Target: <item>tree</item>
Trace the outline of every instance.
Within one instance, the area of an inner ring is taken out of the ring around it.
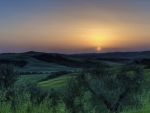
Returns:
[[[81,86],[83,86],[82,81],[80,78],[80,74],[77,78],[72,78],[68,80],[66,85],[63,89],[63,101],[65,104],[66,108],[69,112],[70,113],[85,113],[85,111],[83,103],[83,98],[84,94],[85,90],[84,92],[84,87]]]
[[[18,75],[16,71],[14,69],[12,65],[1,65],[0,68],[0,89],[8,89],[8,88],[13,86],[14,84],[18,79]]]
[[[144,81],[143,71],[142,67],[135,65],[131,65],[129,66],[124,66],[120,69],[118,73],[116,75],[116,72],[114,73],[108,69],[102,71],[102,69],[100,68],[95,68],[90,70],[90,79],[88,83],[89,84],[86,84],[87,89],[90,91],[91,95],[91,101],[92,107],[94,107],[98,113],[99,111],[100,113],[100,109],[103,103],[109,111],[117,112],[121,106],[127,106],[127,105],[136,107],[138,106],[140,102],[136,102],[138,101],[137,95],[141,92]]]
[[[88,68],[84,69],[82,73],[78,76],[75,78],[70,79],[67,83],[66,88],[64,88],[64,95],[63,100],[65,104],[67,109],[72,113],[74,113],[85,112],[84,105],[85,103],[82,102],[83,98],[85,99],[86,97],[86,103],[88,100],[92,110],[93,109],[96,113],[102,112],[108,110],[110,111],[117,112],[122,109],[126,106],[131,107],[137,107],[137,108],[141,105],[139,100],[138,95],[140,95],[142,91],[144,82],[143,67],[142,67],[138,65],[133,65],[123,66],[117,70],[113,70],[109,68],[105,68],[97,65],[96,67]]]

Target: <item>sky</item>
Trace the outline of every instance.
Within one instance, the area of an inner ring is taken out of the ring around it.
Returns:
[[[15,52],[38,51],[42,52],[71,54],[74,53],[91,53],[123,51],[141,51],[150,50],[150,0],[0,0],[0,53]]]

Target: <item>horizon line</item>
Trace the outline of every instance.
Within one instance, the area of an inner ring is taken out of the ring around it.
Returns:
[[[112,53],[122,53],[135,52],[150,52],[150,50],[146,50],[140,51],[141,50],[137,51],[139,50],[135,51],[115,51],[101,52],[87,52],[83,53],[85,52],[81,53],[63,53],[55,52],[51,52],[37,51],[31,51],[17,52],[5,52],[1,53],[0,51],[0,54],[15,54],[28,53],[45,53],[58,54],[66,54],[70,55],[79,54],[99,54]]]

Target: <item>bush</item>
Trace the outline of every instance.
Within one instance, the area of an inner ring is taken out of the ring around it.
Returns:
[[[121,108],[121,106],[139,107],[140,103],[139,101],[138,103],[138,93],[139,95],[142,91],[142,85],[144,84],[144,80],[143,71],[142,67],[135,65],[132,65],[128,66],[123,66],[118,73],[118,74],[111,72],[107,70],[105,71],[106,72],[102,71],[102,74],[99,74],[98,68],[97,71],[92,72],[91,74],[92,76],[89,84],[90,84],[89,89],[91,93],[91,98],[92,98],[93,107],[98,108],[100,108],[98,103],[101,102],[105,105],[108,110],[116,112],[117,111]],[[95,78],[92,77],[94,76]]]
[[[66,108],[69,112],[70,113],[86,113],[85,111],[84,104],[83,99],[84,101],[84,96],[85,90],[81,79],[80,78],[82,75],[79,76],[75,78],[72,78],[68,80],[66,85],[63,89],[63,101],[65,104]]]
[[[1,65],[0,68],[0,90],[4,89],[8,89],[8,88],[13,86],[16,81],[17,81],[19,76],[18,75],[18,74],[14,69],[12,65]]]
[[[125,66],[121,67],[119,71],[117,72],[112,71],[108,69],[98,66],[94,68],[91,68],[85,72],[85,69],[82,74],[77,77],[72,79],[67,82],[67,86],[64,89],[64,98],[63,100],[65,104],[67,109],[72,113],[84,112],[85,110],[84,106],[85,102],[84,103],[82,102],[83,98],[82,99],[83,95],[85,100],[89,102],[91,109],[95,111],[96,113],[110,111],[116,112],[123,109],[126,106],[133,108],[138,108],[142,105],[141,104],[138,97],[142,92],[143,87],[144,83],[143,68],[137,65],[132,65],[128,66]]]
[[[30,95],[30,101],[34,104],[39,104],[43,102],[46,97],[47,97],[48,93],[47,91],[43,89],[35,83],[29,82],[25,84],[26,85],[21,88],[20,87],[20,91],[24,92],[28,92]]]
[[[57,109],[56,109],[60,101],[60,92],[56,89],[51,88],[49,92],[48,98],[47,98],[49,102],[48,107],[49,108],[51,108],[53,112],[54,113],[58,112],[57,111]]]

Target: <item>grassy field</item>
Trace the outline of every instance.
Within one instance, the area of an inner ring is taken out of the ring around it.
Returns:
[[[65,75],[52,79],[51,79],[37,83],[40,85],[45,88],[58,87],[64,85],[65,85],[66,81],[70,78],[74,77],[75,76],[79,74],[77,73],[72,73],[74,74],[69,74]]]
[[[32,57],[33,55],[37,55],[42,53],[38,53],[34,52],[35,53],[30,52],[32,53],[26,53],[10,54],[0,54],[0,59],[15,60],[26,60],[28,62],[26,66],[22,67],[23,68],[16,67],[16,70],[27,72],[36,72],[34,71],[38,72],[47,73],[45,72],[51,73],[49,72],[54,72],[62,70],[66,70],[70,71],[69,70],[71,71],[78,70],[78,69],[65,66],[57,64],[52,63],[48,63],[43,61],[38,60]]]
[[[31,74],[29,75],[21,75],[20,77],[20,81],[27,81],[36,82],[48,76],[49,75],[51,74]]]
[[[32,56],[36,54],[37,55],[42,53],[36,53],[28,52],[30,53],[11,54],[2,54],[0,55],[0,59],[4,59],[3,58],[11,60],[25,60],[29,63],[27,65],[21,68],[17,67],[14,68],[17,70],[27,72],[41,72],[44,74],[37,74],[21,75],[18,82],[20,83],[27,82],[34,82],[38,84],[41,88],[45,90],[49,90],[51,88],[58,89],[65,85],[68,80],[68,79],[73,78],[73,81],[75,76],[79,75],[81,69],[75,68],[73,68],[57,64],[44,62],[36,59],[32,57]],[[55,108],[50,105],[51,100],[45,99],[41,104],[37,105],[33,105],[30,100],[30,94],[26,93],[25,92],[24,97],[14,97],[19,99],[17,100],[21,100],[23,101],[18,101],[17,105],[17,111],[14,113],[54,113],[54,108],[56,112],[57,113],[69,113],[66,109],[64,104],[61,100],[60,102]],[[150,86],[150,69],[144,69],[144,75],[146,79],[147,83],[147,86],[145,86],[145,90],[142,95],[138,97],[142,105],[142,107],[138,109],[132,108],[134,109],[125,108],[124,111],[118,112],[121,113],[150,113],[150,90],[149,92]],[[50,75],[51,72],[55,72],[60,71],[63,70],[72,71],[76,70],[77,71],[70,74],[63,75],[52,79],[48,79],[43,81],[39,81]],[[0,103],[0,113],[12,113],[12,107],[11,109],[12,103],[10,102],[2,102],[4,103]],[[124,64],[119,62],[118,62],[102,61],[112,67],[110,70],[113,72],[116,71],[117,73],[118,68]],[[78,58],[69,56],[66,58],[69,58],[75,60],[81,61],[84,59],[82,58]],[[113,112],[107,111],[108,113],[112,113]],[[91,113],[97,113],[93,111],[92,111]],[[141,55],[142,57],[145,55]],[[100,61],[95,61],[98,62]]]
[[[40,72],[47,73],[45,72],[51,73],[49,72],[54,72],[62,70],[74,71],[75,70],[80,70],[80,68],[73,68],[66,66],[53,63],[50,63],[38,60],[32,57],[35,55],[39,55],[44,53],[40,52],[25,52],[27,53],[23,53],[9,54],[0,54],[0,59],[11,60],[23,60],[27,61],[27,65],[24,65],[26,66],[20,68],[15,66],[17,70],[27,72]],[[98,62],[103,62],[112,67],[114,66],[118,66],[123,65],[123,63],[117,62],[105,61],[93,60],[91,61]],[[63,57],[74,60],[75,61],[86,61],[84,60],[88,58],[80,57],[76,57],[73,55],[62,55]],[[96,53],[96,57],[98,56]],[[60,53],[59,55],[61,55]],[[109,55],[108,56],[109,58]]]

